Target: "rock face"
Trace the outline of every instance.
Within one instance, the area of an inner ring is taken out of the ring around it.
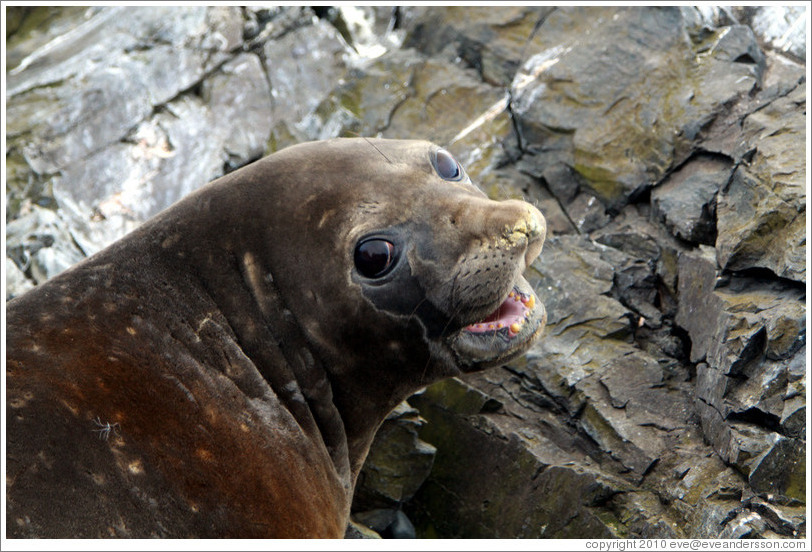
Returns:
[[[552,237],[527,275],[548,310],[548,329],[539,344],[517,363],[431,386],[395,411],[380,429],[355,493],[353,536],[370,535],[358,522],[393,537],[803,537],[806,533],[806,111],[805,8],[526,7],[296,8],[183,7],[7,8],[7,298],[28,289],[116,239],[196,187],[272,151],[302,140],[354,135],[430,139],[449,148],[486,192],[494,198],[523,197],[536,203],[547,217]]]

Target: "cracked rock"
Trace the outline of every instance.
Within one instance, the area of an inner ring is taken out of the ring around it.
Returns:
[[[785,402],[790,393],[791,366],[798,364],[805,339],[804,327],[806,315],[803,292],[777,284],[768,284],[747,278],[734,278],[719,285],[713,252],[708,248],[698,253],[686,253],[680,259],[680,308],[676,321],[688,330],[692,343],[692,358],[707,360],[697,367],[696,406],[704,432],[720,456],[746,474],[754,490],[796,497],[803,477],[801,458],[806,447],[802,441],[793,436],[786,437],[776,432],[782,419],[799,415],[800,404]],[[790,422],[790,427],[798,434],[797,426]]]
[[[712,158],[700,157],[691,161],[670,176],[652,192],[651,202],[654,212],[674,235],[686,241],[698,244],[714,245],[716,237],[716,195],[729,181],[731,173],[729,162]]]
[[[230,133],[223,137],[223,149],[227,152],[229,166],[236,168],[262,156],[269,138],[274,119],[269,84],[259,57],[250,53],[243,53],[225,63],[215,75],[203,82],[201,95],[211,111],[216,127],[229,129]],[[239,87],[234,86],[235,81],[240,83]]]
[[[643,194],[680,159],[686,143],[728,101],[751,90],[759,81],[764,62],[757,56],[749,63],[733,60],[757,48],[753,34],[746,28],[722,28],[694,43],[684,43],[691,20],[680,8],[657,10],[590,9],[588,18],[580,8],[563,8],[549,14],[525,50],[530,53],[514,83],[529,83],[513,94],[520,132],[529,150],[564,158],[583,179],[583,183],[611,209],[618,209]],[[637,90],[658,88],[658,95],[648,95]],[[730,43],[732,34],[738,38],[735,44]]]
[[[419,10],[410,33],[406,38],[404,46],[418,49],[425,54],[434,56],[444,54],[452,59],[458,57],[481,74],[483,82],[505,86],[510,84],[521,61],[526,44],[536,30],[538,25],[552,10],[547,7],[506,7],[495,12],[491,8],[470,6]]]
[[[538,205],[548,219],[549,238],[541,256],[525,273],[548,312],[548,326],[539,343],[509,365],[447,381],[409,400],[420,412],[403,407],[384,425],[364,471],[353,514],[378,510],[386,537],[394,520],[410,521],[418,537],[797,538],[805,536],[806,363],[805,232],[806,60],[793,54],[805,40],[802,12],[761,7],[420,7],[313,9],[306,7],[10,7],[7,11],[7,285],[16,294],[108,244],[193,189],[257,157],[303,140],[352,135],[428,139],[450,149],[490,198],[524,198]]]

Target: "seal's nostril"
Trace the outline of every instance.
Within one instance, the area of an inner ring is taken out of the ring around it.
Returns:
[[[541,250],[541,245],[544,241],[546,236],[546,222],[542,214],[534,207],[527,205],[522,217],[515,223],[511,226],[506,226],[504,231],[503,236],[512,245],[517,245],[523,243],[527,243],[529,251],[537,248],[537,252],[533,256],[534,259]]]

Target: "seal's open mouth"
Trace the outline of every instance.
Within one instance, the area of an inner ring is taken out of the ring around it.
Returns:
[[[525,323],[529,318],[535,306],[536,300],[533,294],[523,294],[515,287],[509,294],[507,299],[490,315],[480,322],[468,326],[463,330],[476,334],[496,334],[506,340],[513,338],[520,334]]]
[[[540,336],[546,322],[546,312],[543,305],[538,301],[531,287],[524,278],[520,277],[506,297],[487,318],[466,326],[453,337],[451,345],[458,356],[463,371],[474,371],[509,361],[526,351]]]

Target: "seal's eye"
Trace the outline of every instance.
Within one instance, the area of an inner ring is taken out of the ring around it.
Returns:
[[[436,171],[440,177],[446,180],[453,181],[459,180],[462,178],[463,174],[462,168],[450,153],[443,149],[438,149],[432,156],[432,161]]]
[[[395,256],[395,245],[386,240],[378,238],[373,238],[361,242],[356,247],[354,256],[354,260],[356,268],[361,275],[368,278],[378,278],[387,274],[394,264]]]

